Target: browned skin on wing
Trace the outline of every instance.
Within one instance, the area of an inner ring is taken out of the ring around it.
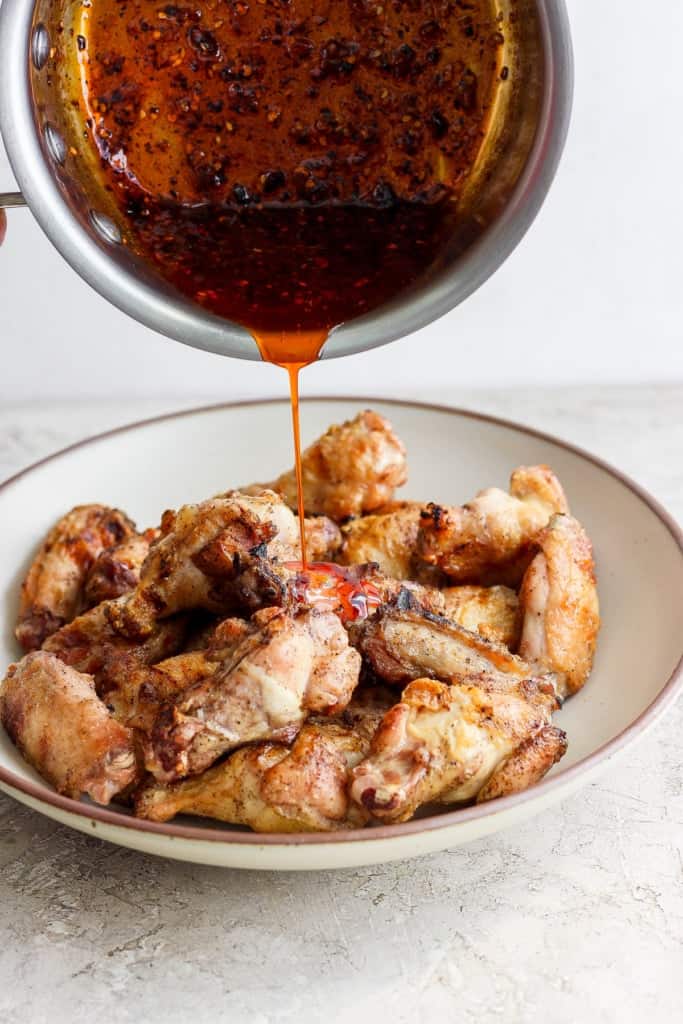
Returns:
[[[324,515],[338,521],[375,510],[391,500],[395,489],[405,483],[407,476],[405,448],[387,419],[368,409],[342,425],[333,425],[302,454],[304,506],[307,515]],[[293,510],[298,506],[295,472],[291,469],[266,486],[280,494]],[[257,492],[263,485],[257,484],[245,489],[249,493]]]
[[[432,677],[447,681],[456,676],[462,678],[487,673],[491,678],[499,677],[503,687],[512,679],[522,679],[533,674],[525,662],[512,654],[507,648],[444,618],[434,615],[415,605],[403,592],[395,604],[380,610],[375,616],[349,628],[352,641],[380,679],[390,683],[404,684],[418,677]]]
[[[105,805],[135,780],[137,771],[132,732],[113,719],[96,694],[92,678],[76,671],[51,654],[41,651],[26,656],[9,670],[0,692],[0,718],[9,735],[27,761],[62,794],[76,799],[84,794]]]
[[[511,475],[509,494],[495,487],[483,491],[463,507],[446,507],[433,504],[426,506],[423,512],[418,543],[417,559],[426,565],[438,568],[454,583],[517,586],[535,551],[535,542],[553,514],[568,512],[567,500],[559,482],[548,466],[518,467]]]
[[[159,536],[159,530],[151,529],[141,534],[135,534],[120,543],[105,549],[98,555],[88,574],[84,589],[84,602],[87,607],[92,607],[106,600],[113,600],[133,590],[138,582],[141,568],[149,552],[150,544]]]
[[[591,671],[600,623],[599,609],[592,546],[585,531],[575,518],[565,515],[556,515],[537,539],[541,549],[534,559],[525,575],[520,592],[520,605],[523,617],[520,655],[539,670],[556,674],[559,695],[565,696],[575,693],[583,686]]]
[[[341,723],[317,721],[306,722],[290,750],[285,744],[261,743],[240,749],[225,761],[196,777],[165,785],[152,781],[142,787],[135,799],[136,815],[157,821],[166,821],[182,812],[248,826],[259,832],[327,831],[363,826],[368,818],[367,811],[350,801],[348,794],[349,772],[367,752],[370,740]]]
[[[480,803],[526,790],[541,780],[554,764],[564,756],[567,748],[567,736],[562,730],[549,724],[520,744],[520,746],[496,770],[477,795],[477,802]]]
[[[45,638],[73,619],[83,608],[83,589],[88,572],[101,551],[134,535],[135,526],[121,511],[97,504],[76,507],[60,519],[49,532],[32,564],[21,591],[16,637],[25,650],[34,650],[41,646]]]
[[[308,561],[335,561],[342,543],[342,534],[336,523],[331,519],[325,516],[312,516],[305,518],[306,551]]]
[[[503,692],[488,687],[486,677],[482,677],[477,686],[464,683],[445,684],[426,679],[414,680],[404,691],[400,702],[387,712],[372,741],[368,756],[351,773],[351,797],[380,821],[393,823],[408,820],[421,805],[429,802],[458,803],[475,799],[499,768],[511,759],[522,745],[526,745],[529,762],[526,774],[535,780],[555,762],[542,750],[532,759],[528,741],[550,725],[550,716],[558,705],[552,686],[523,679]]]
[[[484,587],[462,585],[464,586],[444,588],[441,592],[443,601],[443,613],[444,617],[499,644],[503,644],[511,650],[516,650],[519,643],[521,625],[518,597],[514,590],[503,586]]]
[[[297,559],[299,550],[296,519],[280,498],[271,492],[249,497],[235,492],[230,497],[210,499],[197,505],[182,506],[177,512],[166,513],[162,521],[162,536],[152,547],[142,568],[138,585],[117,612],[117,628],[133,637],[145,636],[153,629],[156,621],[183,610],[202,609],[220,614],[231,613],[239,602],[238,585],[240,574],[255,552],[282,561]]]
[[[134,653],[110,658],[102,671],[104,682],[101,688],[101,696],[117,719],[128,726],[149,734],[163,705],[173,701],[191,687],[217,672],[223,662],[231,657],[238,644],[250,633],[249,623],[238,619],[228,619],[215,626],[203,649],[187,651],[152,665],[141,663]]]
[[[75,619],[46,640],[44,649],[79,671],[94,676],[99,691],[104,692],[107,687],[108,670],[123,658],[129,666],[151,664],[169,657],[181,649],[185,636],[187,626],[185,617],[179,616],[156,623],[148,635],[142,640],[132,640],[118,631],[115,622],[122,598],[116,601],[104,602]]]
[[[361,656],[349,646],[346,632],[334,614],[308,611],[295,615],[274,607],[255,614],[246,635],[214,674],[192,687],[160,712],[145,750],[146,767],[161,781],[170,781],[185,775],[201,772],[222,754],[242,744],[258,740],[288,737],[296,733],[309,713],[333,714],[346,706],[358,681]]]
[[[353,520],[342,526],[343,545],[339,560],[342,564],[351,565],[373,562],[377,563],[382,573],[399,580],[416,579],[416,568],[414,563],[422,512],[424,505],[420,503],[406,503],[386,513],[365,516]]]

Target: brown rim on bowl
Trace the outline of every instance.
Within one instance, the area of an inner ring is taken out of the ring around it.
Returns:
[[[632,739],[643,734],[673,702],[683,689],[683,651],[677,664],[659,694],[639,716],[617,735],[569,768],[545,779],[523,792],[500,798],[490,803],[462,808],[394,825],[386,825],[327,833],[256,833],[217,828],[152,822],[96,805],[65,797],[38,784],[27,780],[0,766],[0,782],[38,801],[83,818],[111,826],[151,833],[173,839],[202,840],[232,844],[259,846],[289,846],[393,839],[412,834],[431,831],[490,816],[522,804],[544,793],[565,787],[577,777],[612,757]],[[613,466],[583,449],[544,432],[500,417],[442,405],[366,396],[310,396],[306,402],[380,404],[448,414],[504,427],[553,444],[582,458],[606,472],[628,488],[653,512],[670,533],[683,560],[683,531],[675,520],[651,494]],[[0,492],[41,466],[89,444],[152,424],[225,409],[286,404],[286,400],[275,398],[214,404],[153,417],[107,431],[75,443],[32,464],[0,484]]]

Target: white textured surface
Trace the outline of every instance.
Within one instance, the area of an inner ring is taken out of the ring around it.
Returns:
[[[515,253],[482,289],[459,308],[389,350],[320,365],[311,372],[311,391],[342,394],[359,386],[390,397],[407,380],[418,380],[428,389],[440,387],[444,380],[461,381],[463,386],[549,384],[593,380],[683,380],[683,290],[680,286],[683,204],[681,198],[683,76],[680,69],[683,2],[656,0],[567,0],[575,45],[576,89],[572,126],[559,174],[536,222]],[[218,390],[230,397],[280,393],[276,370],[197,353],[155,335],[110,306],[77,277],[48,242],[27,210],[10,211],[6,244],[0,249],[0,339],[12,339],[11,359],[6,348],[0,379],[0,399],[57,397],[65,393],[83,396],[211,394]],[[0,189],[12,187],[11,175],[0,149]]]
[[[679,703],[664,722],[595,785],[526,825],[453,852],[395,865],[305,876],[232,872],[168,862],[115,848],[55,825],[0,794],[0,1020],[20,1019],[35,1024],[92,1021],[213,1024],[221,1020],[248,1024],[389,1021],[399,1024],[455,1022],[470,1024],[594,1024],[667,1024],[683,1018],[683,906],[683,705]],[[588,447],[638,479],[679,516],[683,510],[683,387],[431,394],[427,397],[514,417]],[[0,414],[0,475],[5,475],[49,451],[94,431],[170,408],[156,403],[6,407]]]

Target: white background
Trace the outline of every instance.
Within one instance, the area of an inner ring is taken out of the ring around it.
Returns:
[[[500,271],[475,296],[435,324],[387,349],[312,367],[302,384],[307,393],[444,394],[447,388],[614,381],[683,380],[682,184],[683,172],[683,73],[679,55],[683,32],[683,4],[626,0],[570,0],[576,59],[576,89],[573,122],[562,166],[543,210],[524,241]],[[283,393],[285,384],[281,370],[204,354],[163,339],[116,311],[80,280],[45,239],[27,210],[10,211],[7,240],[0,252],[0,398],[7,400],[66,397],[244,397]],[[12,176],[4,156],[0,156],[0,190],[12,187]]]

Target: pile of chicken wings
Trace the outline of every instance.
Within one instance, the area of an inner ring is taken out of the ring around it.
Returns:
[[[346,566],[342,578],[373,600],[351,606],[333,588],[303,587],[294,472],[164,513],[159,527],[140,532],[124,513],[101,505],[77,506],[48,533],[22,587],[16,637],[26,654],[10,667],[0,690],[0,718],[24,758],[63,795],[127,804],[139,817],[164,822],[183,812],[269,832],[327,831],[406,821],[421,807],[481,802],[522,790],[539,781],[567,749],[566,735],[551,720],[563,701],[583,687],[591,669],[600,621],[590,538],[570,512],[561,484],[547,465],[515,468],[507,490],[491,487],[460,507],[393,499],[407,478],[406,450],[386,419],[368,410],[348,422],[330,427],[302,456],[307,560]]]

